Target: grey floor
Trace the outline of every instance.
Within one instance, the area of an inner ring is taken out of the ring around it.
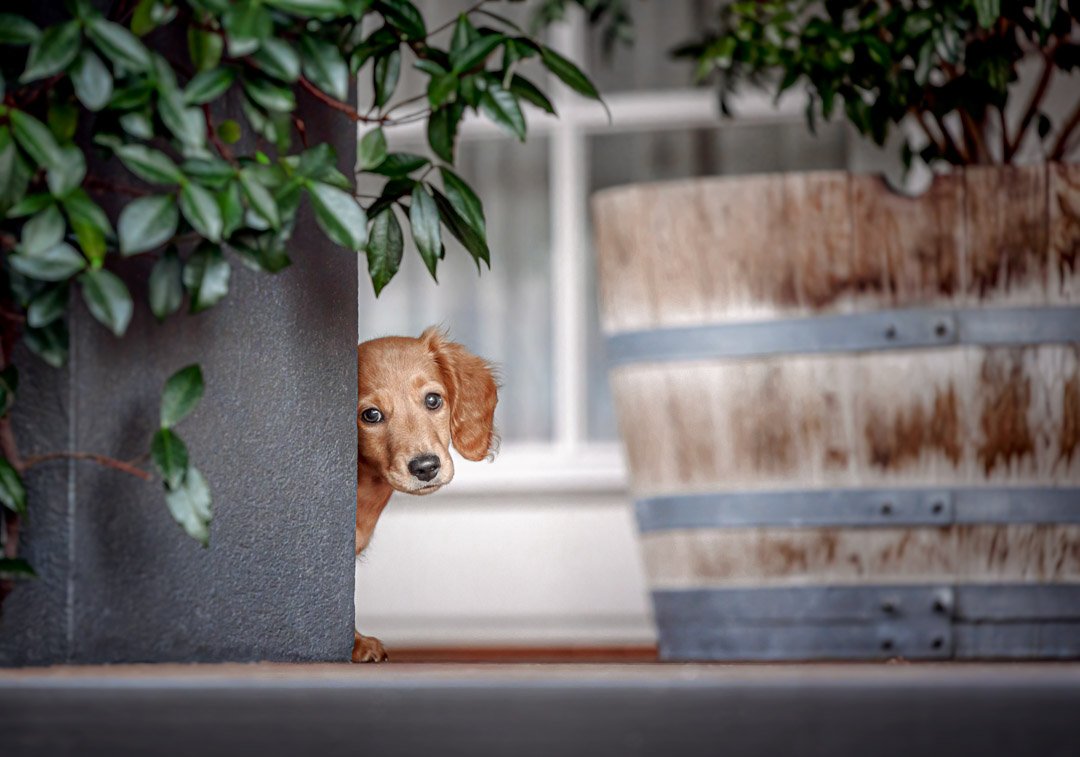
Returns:
[[[6,755],[298,755],[696,755],[1080,755],[1080,664],[865,665],[465,665],[301,666],[275,665],[72,667],[0,671],[0,753]]]

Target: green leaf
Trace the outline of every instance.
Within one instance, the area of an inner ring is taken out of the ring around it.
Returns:
[[[104,211],[80,188],[71,192],[63,199],[62,203],[83,253],[93,264],[98,265],[103,261],[106,253],[106,238],[115,235],[110,222]]]
[[[209,309],[228,294],[231,269],[219,246],[203,242],[189,258],[183,272],[183,282],[191,296],[190,309],[193,314]]]
[[[177,184],[185,180],[184,175],[172,160],[165,153],[141,144],[129,143],[116,148],[115,153],[125,167],[138,177],[148,182],[158,184]]]
[[[115,275],[104,269],[88,270],[81,275],[79,280],[84,301],[94,318],[107,327],[117,338],[124,334],[130,322],[133,311],[133,303],[126,285]]]
[[[184,101],[189,105],[199,105],[213,101],[225,94],[232,85],[236,77],[236,70],[231,67],[222,67],[196,74],[188,83],[184,90]]]
[[[9,578],[22,577],[35,578],[37,574],[26,560],[21,558],[14,558],[0,557],[0,576]]]
[[[151,459],[164,481],[166,487],[171,491],[178,489],[183,483],[188,471],[188,451],[182,439],[169,428],[161,428],[154,434],[151,444]]]
[[[166,504],[172,516],[188,535],[195,539],[205,548],[209,544],[209,525],[212,519],[211,494],[208,484],[202,474],[195,467],[189,467],[180,487],[166,492],[165,496]]]
[[[375,92],[375,99],[374,103],[376,107],[381,107],[387,103],[395,90],[400,76],[401,58],[400,51],[396,47],[389,52],[378,56],[373,67],[373,81]]]
[[[490,54],[507,39],[503,34],[491,34],[479,37],[467,45],[464,49],[457,53],[451,53],[452,72],[459,75],[478,66],[482,66]]]
[[[54,198],[49,193],[39,192],[24,197],[15,205],[10,208],[5,215],[9,218],[19,218],[28,216],[36,213],[55,202]]]
[[[441,106],[445,103],[453,101],[456,97],[459,80],[457,74],[439,74],[432,77],[427,90],[429,103],[433,109]]]
[[[525,141],[526,131],[526,123],[515,96],[510,92],[491,82],[481,96],[481,109],[490,119],[521,140]]]
[[[66,224],[60,211],[55,204],[50,204],[24,224],[21,235],[19,251],[30,256],[36,256],[57,245],[63,240],[66,229]]]
[[[150,274],[148,297],[151,310],[158,320],[163,320],[168,316],[178,311],[182,304],[184,291],[183,287],[182,274],[183,267],[175,248],[170,247],[155,264]]]
[[[597,89],[584,73],[572,62],[548,47],[541,47],[541,59],[547,69],[573,90],[586,97],[600,102],[604,107],[610,121],[611,116]]]
[[[122,255],[128,256],[154,249],[167,241],[175,235],[179,221],[179,214],[175,199],[172,195],[157,195],[137,199],[129,204],[121,211],[118,223],[119,246]]]
[[[185,182],[180,190],[179,207],[184,217],[201,236],[214,242],[220,242],[223,226],[223,221],[220,208],[214,195],[208,190],[200,185],[193,182]]]
[[[291,44],[275,37],[268,37],[251,57],[252,62],[265,73],[289,83],[295,82],[299,77],[301,70],[301,61],[298,53]]]
[[[23,15],[0,13],[0,44],[9,45],[28,45],[37,41],[42,35],[38,27]]]
[[[479,33],[475,28],[469,19],[467,14],[461,13],[456,20],[452,37],[450,50],[451,54],[459,54],[471,43],[479,37]]]
[[[381,12],[387,23],[399,31],[407,40],[422,40],[426,35],[426,29],[422,15],[414,5],[407,0],[384,0],[377,4],[377,9]]]
[[[253,172],[249,170],[242,170],[240,174],[240,184],[244,194],[253,210],[269,223],[272,228],[279,228],[281,221],[277,204],[270,192],[259,181]]]
[[[204,386],[201,368],[197,363],[185,367],[172,375],[165,384],[161,399],[160,420],[161,428],[166,429],[171,428],[184,419],[195,407],[203,396]]]
[[[288,88],[274,84],[265,78],[248,78],[243,81],[244,90],[253,102],[268,110],[287,113],[296,109],[296,101],[293,92]]]
[[[239,181],[234,181],[229,183],[225,189],[218,192],[216,198],[220,208],[223,222],[222,236],[225,240],[243,225],[245,211]]]
[[[24,204],[27,189],[31,175],[31,170],[18,150],[10,129],[6,126],[0,126],[0,217],[9,213],[20,205]],[[50,202],[52,198],[46,195]]]
[[[13,512],[25,515],[27,507],[26,491],[20,475],[6,458],[0,457],[0,503]]]
[[[418,183],[413,189],[409,214],[413,238],[420,254],[432,277],[437,281],[436,274],[437,263],[441,256],[443,246],[441,236],[440,218],[437,207],[432,196]]]
[[[131,70],[142,72],[148,71],[152,64],[150,53],[140,40],[125,27],[99,16],[89,20],[86,29],[88,34],[98,48],[115,64]]]
[[[373,169],[383,162],[387,155],[387,143],[381,126],[367,132],[358,142],[357,149],[357,165],[360,170],[365,171]]]
[[[25,150],[34,162],[40,166],[48,168],[59,165],[64,158],[64,154],[50,130],[41,122],[32,116],[22,111],[12,110],[9,116],[14,136],[20,147]]]
[[[43,328],[62,316],[66,311],[68,303],[68,288],[65,284],[45,289],[32,300],[27,310],[27,322],[30,327],[37,328]]]
[[[222,17],[222,21],[228,33],[229,52],[234,57],[242,57],[256,51],[273,33],[273,20],[271,16],[258,0],[241,0],[237,2],[231,2]]]
[[[340,0],[265,0],[266,4],[278,9],[304,18],[311,17],[330,19],[346,13],[345,4]]]
[[[76,95],[80,102],[89,110],[95,112],[100,110],[107,105],[112,96],[113,90],[113,78],[111,73],[98,56],[92,51],[88,49],[83,49],[77,58],[71,72],[72,84]]]
[[[448,198],[432,186],[434,197],[442,222],[450,231],[452,235],[460,241],[473,258],[476,263],[478,270],[480,270],[480,261],[484,261],[490,268],[490,254],[484,236],[466,222],[454,207]]]
[[[347,64],[336,45],[305,34],[300,40],[300,53],[302,58],[304,75],[317,87],[341,102],[348,98],[348,88],[349,72]]]
[[[232,165],[223,160],[216,158],[198,158],[184,161],[181,166],[181,171],[189,177],[206,186],[219,189],[223,187],[236,176],[237,171]]]
[[[550,114],[556,115],[556,111],[554,106],[544,93],[529,80],[516,74],[512,77],[509,89],[512,93],[521,99],[525,100],[540,108]]]
[[[31,46],[25,68],[19,79],[20,83],[27,83],[51,76],[65,70],[78,54],[81,46],[81,30],[78,21],[73,20],[48,27],[38,40]]]
[[[392,207],[388,207],[374,217],[367,245],[368,270],[377,297],[399,269],[403,250],[403,233]]]
[[[279,234],[268,234],[240,233],[230,240],[230,248],[240,255],[245,265],[255,270],[271,273],[276,273],[289,266],[291,262],[285,250],[284,244]]]
[[[429,116],[427,130],[428,142],[432,149],[439,158],[448,163],[454,163],[454,152],[458,125],[465,109],[457,104],[453,104],[435,111]]]
[[[442,167],[440,171],[445,193],[451,205],[464,220],[482,237],[486,236],[486,223],[481,201],[465,181],[459,176],[448,168]]]
[[[65,145],[59,149],[63,157],[60,163],[50,166],[47,173],[47,183],[52,194],[58,198],[62,198],[81,184],[86,174],[86,164],[83,152],[77,147],[73,145]]]
[[[49,365],[55,368],[63,366],[67,359],[69,338],[66,324],[63,319],[58,319],[42,329],[28,327],[24,335],[24,341],[28,348]]]
[[[238,121],[231,119],[225,119],[218,127],[218,135],[221,140],[227,144],[236,144],[242,138],[242,131]]]
[[[121,126],[127,134],[138,139],[142,139],[149,140],[154,138],[155,134],[153,122],[148,112],[144,112],[132,111],[121,116],[119,120]]]
[[[367,240],[367,221],[366,214],[351,194],[334,186],[319,182],[310,182],[307,187],[317,221],[327,237],[337,244],[354,251],[363,249]]]
[[[430,162],[426,157],[412,153],[398,152],[389,154],[381,163],[371,170],[371,172],[390,177],[401,177],[427,166]]]
[[[25,255],[10,255],[7,262],[15,271],[31,278],[43,281],[60,281],[71,277],[86,267],[86,259],[67,243],[62,242],[49,249],[33,256]]]
[[[189,26],[187,36],[189,56],[198,71],[211,71],[219,65],[224,47],[224,41],[221,35],[210,31],[205,31],[193,26]]]

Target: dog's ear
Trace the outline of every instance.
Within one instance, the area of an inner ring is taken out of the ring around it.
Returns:
[[[497,401],[498,384],[491,365],[486,361],[472,354],[461,345],[448,340],[445,332],[435,327],[429,327],[419,337],[428,347],[438,366],[447,389],[447,401],[451,416],[451,437],[453,445],[464,458],[471,460],[480,460],[494,453],[498,442],[493,418]]]

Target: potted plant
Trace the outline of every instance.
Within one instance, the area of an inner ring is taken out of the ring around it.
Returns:
[[[1080,324],[1080,167],[1065,162],[1080,132],[1080,88],[1073,86],[1057,120],[1045,108],[1048,88],[1080,63],[1076,2],[734,2],[721,11],[718,31],[678,51],[697,59],[701,75],[718,75],[722,102],[736,86],[806,87],[808,122],[841,114],[861,134],[881,144],[901,128],[903,163],[924,162],[938,170],[928,190],[916,198],[894,193],[877,177],[835,172],[696,180],[609,189],[594,197],[602,321],[664,658],[676,659],[1080,657]],[[1042,68],[1028,95],[1017,90],[1023,60],[1037,60]]]

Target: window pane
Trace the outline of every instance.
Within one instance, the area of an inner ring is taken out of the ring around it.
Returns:
[[[589,30],[587,66],[591,76],[602,92],[683,88],[694,86],[694,61],[686,59],[673,59],[669,52],[677,46],[703,36],[704,31],[715,26],[713,22],[722,3],[717,0],[664,0],[664,2],[641,2],[627,3],[633,19],[634,42],[629,45],[617,42],[610,50],[605,51],[603,25]]]
[[[547,147],[545,139],[533,136],[526,145],[501,139],[479,142],[462,141],[458,148],[458,172],[472,185],[484,203],[492,265],[479,276],[469,254],[443,229],[447,255],[438,267],[439,285],[432,281],[409,236],[401,271],[376,300],[366,272],[362,272],[359,290],[360,340],[391,334],[415,335],[429,325],[441,324],[449,328],[452,338],[499,366],[503,384],[495,418],[504,441],[548,441],[552,433],[552,358],[550,258]],[[421,146],[395,143],[393,149],[414,150]],[[404,227],[408,219],[399,212],[399,220]]]
[[[713,175],[729,175],[767,172],[846,168],[848,143],[846,130],[840,122],[819,127],[818,136],[812,135],[802,123],[745,126],[731,125],[724,128],[661,132],[597,135],[589,138],[589,193],[620,184]],[[595,259],[591,252],[588,267],[590,278],[590,320],[587,340],[589,396],[588,432],[591,439],[606,440],[616,438],[616,428],[606,375],[606,362],[595,297]]]

